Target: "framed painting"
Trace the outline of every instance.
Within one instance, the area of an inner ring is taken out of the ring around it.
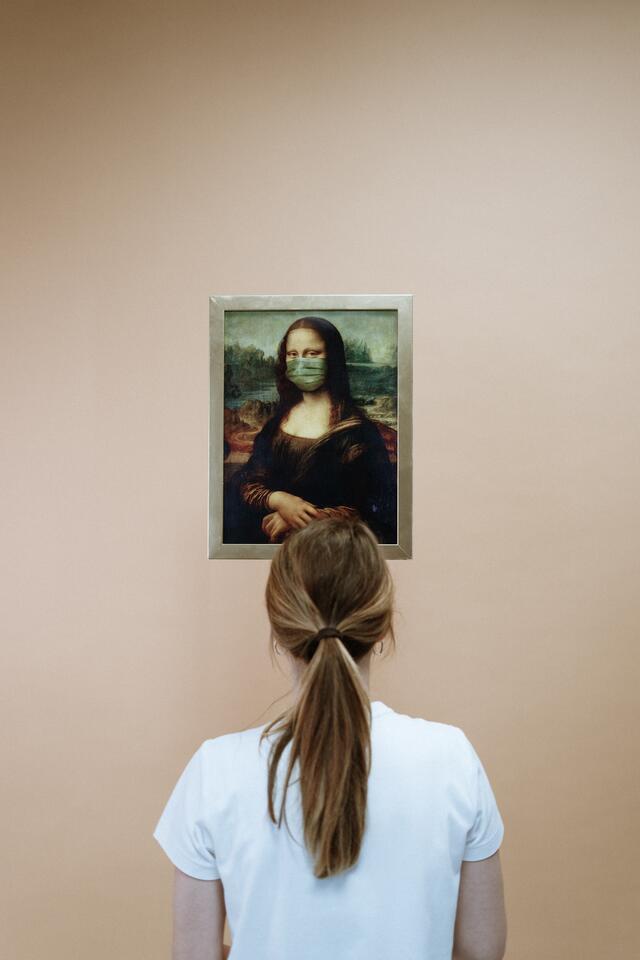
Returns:
[[[210,364],[208,558],[269,558],[288,535],[311,520],[340,515],[360,517],[374,533],[386,558],[412,558],[412,295],[408,294],[332,295],[218,295],[210,297]]]

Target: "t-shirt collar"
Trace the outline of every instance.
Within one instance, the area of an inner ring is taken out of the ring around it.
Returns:
[[[387,712],[391,712],[391,708],[379,700],[374,700],[376,701],[371,701],[371,709],[372,717],[377,717]]]

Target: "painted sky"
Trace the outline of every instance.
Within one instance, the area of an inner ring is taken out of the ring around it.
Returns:
[[[365,340],[368,344],[373,362],[395,362],[395,353],[397,341],[397,311],[393,310],[315,310],[253,311],[248,310],[225,311],[224,332],[225,345],[235,342],[243,346],[255,346],[263,350],[265,354],[275,357],[278,345],[286,329],[293,320],[306,315],[319,316],[331,321],[345,339]]]

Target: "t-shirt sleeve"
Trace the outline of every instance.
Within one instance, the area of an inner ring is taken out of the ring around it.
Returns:
[[[504,834],[504,826],[493,791],[483,765],[474,748],[465,736],[469,758],[472,795],[474,799],[475,818],[472,825],[468,831],[462,859],[466,861],[474,861],[488,858],[500,848]]]
[[[183,873],[202,880],[220,879],[220,874],[216,862],[211,826],[212,812],[212,799],[208,786],[205,765],[205,741],[192,756],[180,776],[169,798],[153,833],[154,837],[170,859]]]

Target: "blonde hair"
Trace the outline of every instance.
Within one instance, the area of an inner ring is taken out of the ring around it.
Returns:
[[[368,778],[371,765],[371,704],[357,665],[387,633],[395,649],[393,622],[394,585],[391,574],[372,530],[360,519],[337,517],[314,520],[286,537],[272,561],[264,595],[271,627],[271,641],[276,640],[290,655],[306,663],[296,703],[266,726],[259,741],[274,732],[278,735],[270,747],[268,773],[268,805],[270,817],[280,828],[292,769],[298,760],[305,847],[314,857],[314,876],[322,878],[340,873],[357,863],[365,829]],[[291,748],[279,817],[276,822],[273,800],[279,759],[290,742]],[[316,637],[317,632],[328,625],[342,632],[343,640],[335,636]]]

